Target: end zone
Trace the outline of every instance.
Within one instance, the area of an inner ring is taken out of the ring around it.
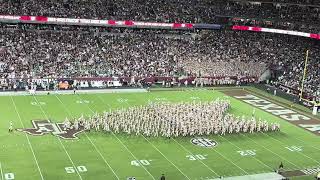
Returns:
[[[270,101],[265,99],[260,96],[256,95],[252,92],[248,92],[241,90],[235,90],[233,91],[223,91],[224,94],[231,96],[246,103],[265,111],[274,115],[293,124],[310,132],[311,132],[316,135],[320,136],[320,121],[312,117],[296,111],[277,103],[274,103],[271,99]]]

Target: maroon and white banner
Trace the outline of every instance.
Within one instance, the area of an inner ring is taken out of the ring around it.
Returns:
[[[167,23],[147,22],[127,20],[122,21],[112,20],[104,20],[73,18],[60,18],[41,16],[20,16],[4,15],[0,15],[0,21],[4,22],[8,22],[15,23],[13,22],[27,23],[50,24],[56,24],[79,25],[96,26],[119,27],[125,27],[148,28],[156,28],[177,29],[192,29],[197,28],[197,24],[185,23]],[[302,32],[285,30],[268,28],[245,26],[234,25],[232,28],[234,30],[248,31],[261,32],[267,32],[272,33],[285,34],[297,36],[301,36],[320,40],[320,34]],[[206,24],[209,25],[215,25],[213,24]]]
[[[276,33],[281,34],[285,34],[297,36],[310,37],[308,38],[319,39],[320,41],[320,34],[316,34],[301,32],[295,31],[283,30],[279,29],[265,28],[260,27],[242,26],[235,25],[231,27],[233,28],[231,29],[235,30],[248,31],[263,32]]]
[[[146,22],[127,20],[123,21],[111,20],[104,20],[88,19],[66,18],[59,18],[40,16],[18,16],[4,15],[0,15],[0,20],[10,22],[34,23],[43,24],[58,24],[79,25],[92,25],[96,26],[123,27],[129,27],[152,28],[185,29],[193,29],[194,25],[190,23],[164,23],[150,22]]]

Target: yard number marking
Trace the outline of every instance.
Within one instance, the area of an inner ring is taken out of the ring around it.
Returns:
[[[189,155],[185,156],[190,160],[192,161],[199,160],[203,160],[207,159],[207,155],[198,154],[196,155]]]
[[[120,103],[127,103],[128,101],[128,99],[120,98],[119,98],[116,100]]]
[[[314,167],[316,168],[312,168],[301,170],[301,171],[307,175],[310,175],[315,174],[319,172],[320,172],[320,167]]]
[[[256,154],[256,150],[245,150],[241,151],[236,151],[242,156],[255,156]]]
[[[33,101],[29,104],[36,106],[42,106],[47,104],[44,102],[37,102]]]
[[[77,100],[76,103],[81,104],[89,104],[91,102],[88,100]]]
[[[155,98],[156,101],[167,101],[167,98],[159,97]]]
[[[4,174],[5,180],[14,180],[15,178],[14,174],[12,173],[6,173]]]
[[[153,160],[133,160],[132,162],[131,160],[131,165],[136,166],[142,166],[140,165],[147,166],[151,164],[149,163]]]
[[[73,167],[65,167],[66,172],[70,174],[71,173],[75,173],[76,171],[77,170]],[[87,172],[87,168],[84,166],[78,166],[76,167],[78,171],[82,173],[83,172]]]
[[[201,98],[193,96],[191,97],[190,98],[190,99],[195,100],[199,100]]]
[[[290,146],[288,147],[289,146],[285,147],[287,149],[292,152],[301,152],[303,150],[302,147],[303,146]]]
[[[212,148],[210,147],[215,147],[217,144],[217,142],[213,140],[204,138],[193,138],[192,140],[191,138],[191,143],[198,146],[203,147]]]

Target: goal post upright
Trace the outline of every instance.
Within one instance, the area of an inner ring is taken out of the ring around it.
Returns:
[[[305,101],[312,104],[313,106],[313,113],[311,114],[316,115],[318,111],[318,108],[320,108],[320,103],[317,103],[317,102],[313,100],[313,101],[303,98],[303,94],[305,78],[306,78],[307,70],[309,55],[309,50],[307,50],[306,53],[304,64],[303,76],[299,95],[300,99],[300,101],[304,100]]]
[[[301,85],[301,90],[299,95],[300,97],[300,102],[303,98],[304,83],[305,79],[307,70],[308,62],[309,50],[306,51],[306,56],[305,60],[304,65],[303,77]]]

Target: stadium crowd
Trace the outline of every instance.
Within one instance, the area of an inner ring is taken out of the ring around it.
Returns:
[[[265,63],[259,62],[260,58],[257,51],[247,48],[242,51],[237,48],[241,45],[244,38],[235,32],[230,31],[222,32],[210,32],[197,39],[170,36],[166,34],[161,34],[159,31],[131,30],[121,33],[102,33],[76,30],[70,31],[56,31],[42,30],[2,29],[1,34],[3,38],[0,41],[2,47],[0,60],[1,64],[1,78],[52,78],[75,77],[128,77],[177,76],[181,75],[194,76],[252,76],[256,77],[262,74],[267,68]]]
[[[271,3],[268,0],[261,4],[261,1],[233,1],[217,0],[213,1],[205,0],[176,1],[172,0],[112,0],[108,1],[100,0],[87,1],[83,0],[38,1],[33,0],[0,0],[0,14],[23,15],[48,16],[53,17],[87,18],[102,19],[125,20],[168,22],[208,23],[213,23],[216,17],[239,17],[255,19],[266,19],[270,21],[279,21],[287,24],[289,28],[299,29],[302,28],[309,31],[316,29],[319,30],[319,21],[320,17],[319,10],[319,6],[303,6],[295,4]],[[287,0],[279,0],[279,2],[292,2]],[[312,3],[317,2],[312,0]],[[310,25],[310,30],[308,29]]]
[[[319,94],[320,69],[319,58],[319,42],[302,37],[263,33],[256,33],[226,30],[215,31],[179,32],[164,30],[114,29],[97,28],[93,27],[86,28],[51,26],[23,25],[25,26],[2,26],[0,33],[2,38],[0,40],[0,79],[23,78],[59,78],[82,77],[176,77],[186,76],[201,77],[211,77],[232,76],[239,77],[248,76],[259,77],[266,69],[271,68],[281,72],[278,82],[295,89],[299,89],[303,71],[306,48],[310,50],[308,71],[305,85],[306,91],[315,95]]]
[[[274,81],[294,89],[299,89],[304,67],[305,50],[310,49],[309,63],[305,85],[305,91],[316,96],[320,95],[319,85],[320,81],[319,42],[302,37],[263,33],[238,32],[226,29],[219,31],[184,31],[154,30],[114,29],[92,27],[24,25],[11,25],[1,24],[0,36],[0,86],[14,88],[16,81],[9,79],[42,78],[101,77],[174,77],[188,76],[199,77],[216,77],[231,76],[240,77],[249,76],[258,77],[269,68],[278,72],[278,77]],[[89,1],[79,0],[44,1],[26,0],[0,0],[0,14],[23,15],[38,15],[58,17],[92,18],[96,19],[133,20],[167,22],[213,23],[220,17],[233,17],[232,22],[238,24],[257,22],[264,20],[281,22],[291,28],[313,32],[318,31],[320,14],[318,1],[310,0],[299,1],[277,0],[263,0],[258,2],[250,1],[225,1],[221,0],[211,1],[206,0],[176,1],[170,0],[166,1],[144,0],[131,1],[117,0],[106,1],[100,0]],[[210,80],[196,79],[194,84],[215,84]],[[232,80],[225,83],[236,83]]]

